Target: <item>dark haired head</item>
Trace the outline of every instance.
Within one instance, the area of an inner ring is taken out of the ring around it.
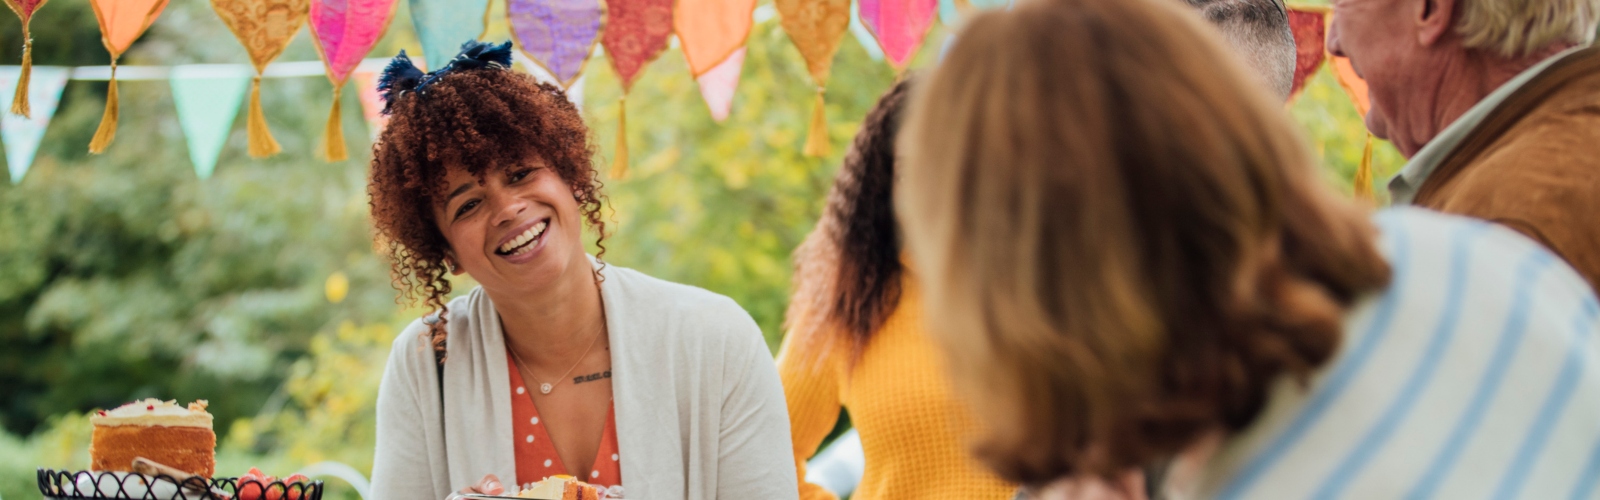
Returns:
[[[451,291],[445,259],[449,246],[435,221],[434,206],[442,201],[446,170],[458,167],[481,179],[489,172],[539,157],[571,187],[587,224],[596,231],[598,240],[603,241],[606,229],[600,213],[603,201],[602,184],[593,166],[588,131],[578,111],[558,87],[537,82],[532,76],[510,71],[497,54],[509,56],[508,45],[464,44],[462,54],[441,70],[423,76],[401,55],[385,70],[386,110],[391,117],[373,148],[369,190],[372,216],[378,242],[390,255],[394,284],[405,300],[420,301],[439,312],[439,320],[429,324],[432,344],[443,353],[446,319],[444,299]]]
[[[907,78],[890,89],[869,112],[844,159],[828,197],[826,208],[813,232],[796,252],[796,289],[787,317],[790,334],[813,335],[825,331],[841,332],[857,356],[896,308],[902,293],[901,238],[894,212],[895,140],[910,84]]]

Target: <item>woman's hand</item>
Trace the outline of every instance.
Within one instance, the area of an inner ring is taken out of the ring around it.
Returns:
[[[498,477],[493,474],[487,474],[479,482],[472,486],[463,489],[458,492],[451,495],[447,500],[457,500],[461,495],[468,494],[501,495],[506,493]]]

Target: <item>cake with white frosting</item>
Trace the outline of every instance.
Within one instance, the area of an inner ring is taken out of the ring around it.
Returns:
[[[147,399],[124,405],[112,410],[95,412],[90,418],[93,428],[90,447],[91,469],[106,471],[130,471],[134,458],[141,457],[187,472],[209,478],[214,474],[216,437],[213,431],[213,416],[206,411],[207,401],[199,400],[184,407],[176,405],[174,401]]]

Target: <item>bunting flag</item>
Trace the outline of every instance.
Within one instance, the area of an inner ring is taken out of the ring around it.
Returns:
[[[955,5],[955,0],[939,0],[939,19],[941,23],[947,26],[955,26],[959,20],[960,15]]]
[[[538,63],[525,54],[520,52],[513,52],[513,58],[522,70],[534,76],[536,80],[558,86],[562,85],[559,79]],[[586,76],[580,74],[575,80],[571,81],[569,85],[564,89],[564,93],[567,98],[580,112],[583,108],[583,99],[584,91],[583,84]]]
[[[814,107],[803,152],[807,156],[827,156],[829,148],[825,114],[824,92],[830,74],[832,61],[851,19],[851,0],[775,0],[775,5],[779,13],[782,26],[803,57],[815,85],[815,98]]]
[[[1360,115],[1364,118],[1370,110],[1371,106],[1367,83],[1355,72],[1348,58],[1342,57],[1332,57],[1332,63],[1337,80],[1355,105]],[[1374,146],[1374,138],[1369,130],[1366,137],[1363,154],[1353,181],[1353,190],[1359,199],[1373,200],[1371,164]]]
[[[860,20],[859,13],[859,6],[854,4],[850,11],[850,20],[848,28],[850,34],[855,40],[866,52],[869,58],[875,61],[883,61],[884,54],[873,35]]]
[[[740,47],[722,63],[696,78],[703,99],[706,103],[714,120],[720,123],[727,118],[731,110],[731,105],[740,77],[741,68],[746,54],[746,48]]]
[[[414,61],[428,71],[437,70],[434,66],[446,64],[454,58],[464,42],[481,38],[486,30],[489,16],[489,0],[409,0],[410,12],[416,32],[423,49],[424,61]]]
[[[679,0],[675,13],[674,26],[692,74],[699,84],[702,96],[716,121],[720,122],[727,117],[744,59],[744,46],[752,26],[755,0]]]
[[[674,0],[606,0],[608,18],[602,41],[606,53],[624,89],[619,104],[619,126],[617,140],[617,151],[612,172],[613,178],[622,178],[627,174],[628,160],[628,151],[626,139],[626,96],[645,66],[667,49],[674,25],[673,12]]]
[[[388,118],[383,112],[385,104],[380,93],[377,88],[378,72],[374,71],[356,71],[352,77],[358,90],[358,95],[362,108],[364,120],[368,127],[370,141],[376,142]]]
[[[1288,20],[1297,48],[1297,57],[1290,95],[1291,101],[1302,91],[1308,78],[1322,66],[1326,57],[1326,11],[1319,8],[1293,7],[1288,10]]]
[[[208,179],[214,171],[219,156],[229,136],[241,103],[247,90],[251,88],[252,74],[247,68],[236,65],[184,65],[171,68],[170,84],[180,126],[186,138],[190,158],[198,178]]]
[[[1012,5],[1014,0],[939,0],[939,19],[941,23],[952,27],[957,26],[961,18],[977,10],[1000,8],[1008,8]]]
[[[384,34],[396,10],[398,0],[311,0],[309,18],[313,40],[326,66],[326,74],[334,89],[331,109],[324,135],[325,155],[329,161],[342,161],[348,159],[342,127],[341,112],[342,90],[352,73]]]
[[[151,25],[167,4],[167,0],[90,0],[102,35],[102,43],[111,56],[111,71],[104,113],[89,146],[90,154],[101,154],[114,139],[120,110],[115,72],[117,60]]]
[[[904,71],[931,27],[938,8],[937,0],[858,0],[859,14],[862,22],[876,38],[888,61],[898,74]]]
[[[279,56],[305,22],[309,12],[309,0],[211,0],[213,8],[246,49],[257,74],[252,80],[247,128],[249,139],[249,155],[253,158],[262,158],[274,155],[281,151],[281,147],[271,135],[260,102],[260,76],[270,62]]]
[[[11,182],[15,184],[19,183],[29,169],[48,125],[56,111],[63,90],[68,80],[70,69],[64,67],[42,66],[30,69],[14,66],[2,66],[0,70],[0,94],[17,91],[6,86],[32,85],[33,91],[27,94],[29,107],[34,111],[28,117],[17,113],[5,113],[0,119],[0,139],[4,144]]]
[[[580,76],[599,39],[605,15],[599,0],[507,0],[507,14],[513,37],[523,56],[535,65],[552,77],[554,83],[564,89],[570,88]]]
[[[20,18],[22,36],[24,44],[20,73],[16,81],[11,113],[26,118],[30,117],[30,110],[28,93],[32,60],[31,56],[32,42],[30,31],[31,18],[38,8],[44,5],[47,0],[5,0],[6,5]]]

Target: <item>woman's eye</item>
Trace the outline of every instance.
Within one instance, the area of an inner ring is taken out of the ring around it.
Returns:
[[[458,218],[477,206],[479,200],[469,200],[461,205],[456,212],[455,216]]]
[[[530,175],[533,171],[533,169],[522,169],[511,172],[509,176],[510,182],[517,182],[525,178]]]

